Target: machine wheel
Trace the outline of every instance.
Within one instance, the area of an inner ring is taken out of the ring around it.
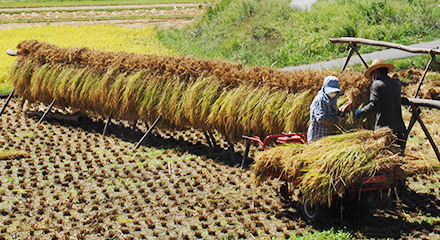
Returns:
[[[300,205],[300,211],[304,218],[312,222],[316,222],[321,218],[325,216],[327,212],[327,208],[325,205],[315,204],[312,206],[310,205],[308,200],[305,201],[305,202]]]

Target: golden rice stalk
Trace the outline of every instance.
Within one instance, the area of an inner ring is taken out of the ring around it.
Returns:
[[[75,49],[62,48],[32,40],[23,42],[18,45],[18,55],[12,68],[10,76],[16,88],[16,94],[31,102],[39,101],[48,104],[55,98],[57,107],[68,107],[101,115],[106,116],[112,111],[115,118],[132,121],[138,120],[153,122],[159,115],[163,116],[158,127],[176,129],[191,127],[203,130],[216,130],[234,141],[240,140],[242,134],[252,129],[256,135],[263,136],[283,131],[304,132],[308,129],[309,106],[315,94],[321,87],[323,79],[329,75],[336,75],[341,81],[341,88],[348,91],[355,86],[358,90],[350,91],[358,95],[368,92],[368,83],[360,74],[309,70],[294,72],[287,72],[265,67],[244,67],[240,64],[224,62],[217,60],[205,60],[192,57],[142,55],[96,51],[85,48]]]
[[[184,116],[189,120],[189,124],[195,128],[201,129],[205,130],[206,126],[206,121],[210,112],[211,107],[215,101],[219,91],[221,87],[221,83],[217,81],[210,78],[200,78],[192,84],[188,84],[186,91],[179,90],[183,93],[181,97],[180,106],[181,106],[180,113]]]

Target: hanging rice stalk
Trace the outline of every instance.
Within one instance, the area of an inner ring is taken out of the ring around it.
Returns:
[[[16,94],[31,102],[39,101],[48,104],[55,98],[57,107],[68,107],[101,115],[106,116],[113,110],[113,117],[123,120],[135,121],[140,120],[151,122],[161,113],[160,127],[177,130],[192,127],[203,130],[216,130],[234,141],[240,140],[242,134],[252,129],[255,134],[263,136],[284,131],[303,132],[307,130],[309,115],[309,106],[315,94],[321,87],[323,79],[329,75],[335,75],[340,79],[341,87],[346,93],[348,99],[365,99],[368,94],[369,81],[358,73],[308,70],[295,72],[280,71],[266,67],[244,67],[238,63],[230,63],[217,60],[204,60],[193,57],[182,57],[128,54],[123,52],[116,53],[96,51],[87,48],[73,49],[63,48],[33,40],[21,42],[17,47],[18,56],[10,72],[10,76],[16,89]]]
[[[400,149],[393,143],[396,139],[389,128],[383,128],[377,131],[365,130],[335,135],[325,137],[315,142],[308,144],[293,144],[275,147],[263,152],[258,153],[255,159],[255,163],[253,169],[257,180],[262,181],[268,176],[267,171],[277,173],[281,173],[281,177],[296,180],[296,189],[299,189],[302,194],[302,200],[307,199],[312,204],[317,203],[331,205],[333,199],[336,195],[342,197],[347,189],[352,186],[361,184],[365,177],[373,176],[377,172],[386,169],[390,171],[396,167],[401,166],[405,169],[406,160],[398,155]],[[400,172],[398,175],[399,179],[405,179],[405,174]],[[408,161],[409,165],[414,161]]]

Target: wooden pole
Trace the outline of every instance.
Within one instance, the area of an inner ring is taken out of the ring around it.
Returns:
[[[217,144],[214,136],[208,129],[207,132],[211,141],[211,142],[214,148],[215,147],[216,147]]]
[[[226,140],[228,144],[228,151],[230,154],[230,155],[232,162],[235,162],[235,152],[233,143],[232,143],[228,137],[226,137]]]
[[[414,98],[417,98],[417,96],[420,90],[422,84],[424,80],[429,68],[433,62],[434,60],[435,62],[435,55],[431,54],[431,58],[427,66],[426,67],[421,79],[418,85],[418,87],[414,96]]]
[[[440,70],[440,66],[438,62],[437,62],[435,58],[433,58],[433,61],[434,65],[439,72]]]
[[[53,100],[49,107],[44,113],[37,124],[38,125],[42,122],[48,113],[52,108],[56,100],[57,99],[53,99]]]
[[[109,115],[103,131],[102,135],[105,135],[107,129],[111,121],[112,114],[113,112],[113,108],[112,108],[110,113]]]
[[[354,45],[354,50],[358,55],[360,59],[366,68],[368,69],[368,66],[364,59],[363,59],[361,55],[358,51],[356,47],[356,45]]]
[[[242,161],[241,166],[242,169],[244,166],[244,164],[249,154],[250,148],[250,140],[246,140],[246,146]]]
[[[350,43],[359,44],[363,44],[391,48],[398,49],[409,52],[414,53],[421,53],[430,54],[431,52],[434,54],[440,54],[440,49],[433,49],[417,48],[409,47],[404,45],[387,42],[373,40],[361,38],[344,37],[342,38],[329,38],[330,42],[335,43],[347,43],[352,44]]]
[[[342,73],[346,68],[346,67],[354,52],[353,44],[349,51],[349,53],[343,67],[341,71]]]
[[[411,117],[410,122],[404,136],[404,142],[403,151],[405,151],[406,147],[407,139],[408,141],[409,134],[411,131],[417,119],[416,120],[416,115],[420,114],[418,112],[414,114],[414,111],[419,111],[419,109],[414,109],[412,105],[411,107],[412,113],[413,113]]]
[[[11,92],[6,100],[6,101],[3,106],[1,110],[0,111],[0,117],[4,111],[5,110],[7,105],[11,99],[15,90],[15,87]]]
[[[249,154],[251,143],[251,142],[248,138],[246,141],[246,146],[242,161],[241,166],[242,169],[244,166],[244,164]],[[252,129],[250,131],[250,136],[254,136]]]
[[[419,123],[421,125],[422,129],[429,141],[440,163],[440,153],[437,147],[428,130],[424,124],[420,117],[419,111],[412,111],[415,118]],[[411,105],[413,109],[414,110],[418,108],[417,107],[413,102]]]
[[[416,107],[425,107],[437,109],[440,109],[440,101],[438,100],[427,99],[413,98],[402,98],[402,105],[412,106],[413,103]]]
[[[419,115],[416,116],[417,120],[422,128],[432,147],[440,163],[440,153],[435,143],[428,130],[421,119]]]
[[[139,141],[134,148],[134,150],[138,149],[143,140],[147,137],[156,125],[160,119],[161,117],[161,115],[159,115],[159,116],[152,125],[147,131],[144,135]]]
[[[212,143],[207,131],[204,131],[204,135],[208,144],[210,147],[214,147],[213,143]]]

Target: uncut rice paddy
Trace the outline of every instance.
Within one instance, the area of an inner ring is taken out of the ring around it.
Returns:
[[[107,51],[122,51],[131,53],[146,54],[171,55],[176,55],[175,52],[163,46],[159,41],[157,36],[156,27],[150,26],[139,28],[128,28],[112,25],[97,24],[88,26],[54,26],[50,25],[46,26],[8,29],[4,29],[0,31],[0,44],[2,47],[0,57],[0,83],[5,82],[7,73],[15,59],[3,53],[9,48],[15,49],[20,42],[33,39],[50,43],[66,47],[86,47],[93,49]]]
[[[17,159],[0,161],[0,199],[0,239],[26,239],[30,236],[39,239],[60,239],[68,237],[91,239],[194,239],[287,238],[291,235],[305,235],[313,232],[316,226],[307,223],[295,209],[281,203],[276,195],[279,184],[277,179],[270,179],[259,185],[255,185],[250,168],[240,169],[240,159],[232,159],[226,143],[216,136],[217,148],[210,148],[202,133],[192,130],[173,132],[155,130],[153,135],[149,136],[138,150],[133,150],[135,144],[146,130],[146,125],[138,123],[135,131],[127,122],[113,121],[106,136],[101,134],[105,119],[93,116],[79,121],[55,120],[49,118],[38,126],[38,120],[23,113],[18,100],[13,99],[0,119],[0,150],[22,150],[30,155]],[[359,209],[348,211],[342,220],[339,215],[330,215],[319,229],[328,229],[340,226],[360,237],[402,238],[413,239],[422,237],[431,238],[440,238],[439,222],[440,208],[439,177],[419,175],[409,179],[411,189],[399,203],[394,203],[390,209],[373,208],[366,214],[359,214]],[[43,111],[46,107],[36,104],[24,107],[32,111]],[[235,150],[244,148],[239,144]],[[2,106],[5,100],[0,100]]]

